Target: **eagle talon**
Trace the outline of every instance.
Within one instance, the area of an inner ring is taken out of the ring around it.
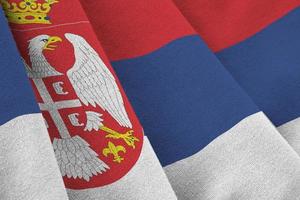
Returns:
[[[135,149],[135,142],[137,142],[140,140],[134,136],[133,135],[134,131],[132,130],[130,130],[124,133],[120,133],[109,128],[104,126],[103,125],[100,129],[108,133],[105,137],[105,138],[122,139],[123,139],[126,144],[134,149]]]

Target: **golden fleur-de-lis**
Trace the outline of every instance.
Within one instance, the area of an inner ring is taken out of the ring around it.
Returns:
[[[100,129],[108,133],[105,137],[107,138],[118,139],[123,139],[126,144],[134,149],[135,147],[135,142],[137,142],[140,140],[134,136],[133,135],[134,130],[130,130],[125,133],[120,133],[105,126],[101,126]]]
[[[108,142],[108,144],[107,148],[104,148],[103,151],[103,155],[106,157],[108,157],[109,154],[112,154],[114,158],[114,162],[120,163],[125,159],[123,158],[119,155],[120,150],[121,151],[124,153],[126,153],[126,150],[123,146],[119,145],[115,146],[112,142]]]

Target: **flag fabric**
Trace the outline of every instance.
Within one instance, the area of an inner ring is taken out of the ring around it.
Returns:
[[[283,138],[259,108],[253,102],[208,48],[172,2],[167,0],[157,2],[149,1],[132,1],[128,2],[108,1],[97,2],[90,0],[81,0],[83,5],[108,56],[136,112],[177,195],[178,199],[297,199],[299,195],[300,174],[299,167],[299,156]]]
[[[298,22],[300,19],[299,0],[285,1],[275,1],[271,0],[259,2],[252,0],[245,1],[225,1],[221,4],[217,1],[211,1],[205,4],[204,2],[179,1],[175,1],[179,9],[216,54],[219,59],[226,68],[234,77],[255,102],[266,114],[293,148],[300,154],[300,138],[299,133],[300,127],[300,123],[298,118],[300,113],[299,98],[300,100],[299,87],[300,81],[298,76],[299,72],[299,64],[300,60],[298,54],[300,47],[298,40],[298,36],[300,32]],[[223,16],[228,16],[221,20]]]
[[[3,76],[0,80],[1,91],[0,106],[0,199],[7,200],[57,200],[158,200],[219,200],[224,199],[271,200],[289,200],[300,199],[300,167],[298,125],[298,68],[297,41],[299,13],[297,9],[300,2],[295,0],[287,2],[270,0],[262,2],[252,0],[242,1],[180,1],[174,0],[146,1],[40,0],[0,0],[5,14],[0,16],[0,46],[0,65]],[[265,7],[272,5],[267,14]]]
[[[26,72],[29,78],[40,109],[46,122],[49,134],[64,183],[70,199],[74,200],[97,199],[168,199],[177,199],[147,138],[143,135],[143,130],[131,107],[119,82],[107,60],[103,51],[78,0],[71,1],[46,1],[42,3],[34,1],[25,1],[13,6],[14,1],[4,1],[3,7],[10,25],[11,29],[25,66]],[[39,15],[34,18],[13,14],[19,9],[33,12],[36,8],[42,14],[46,9],[52,17]]]
[[[67,200],[67,194],[58,168],[44,121],[42,116],[35,101],[34,96],[23,65],[8,27],[7,23],[1,8],[0,13],[0,24],[1,28],[0,33],[0,61],[1,75],[0,84],[1,88],[0,109],[0,198],[2,200],[40,199],[47,200]]]

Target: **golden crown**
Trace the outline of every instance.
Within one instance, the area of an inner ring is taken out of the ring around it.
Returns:
[[[17,3],[10,3],[6,0],[0,0],[0,2],[2,5],[7,18],[9,22],[19,24],[33,24],[31,23],[40,24],[51,24],[48,14],[50,12],[52,4],[57,3],[58,3],[58,0],[46,0],[42,3],[37,3],[37,0],[22,0],[21,2]]]

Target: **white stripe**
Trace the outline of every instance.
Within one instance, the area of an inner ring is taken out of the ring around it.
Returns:
[[[259,112],[244,119],[232,128],[214,140],[201,151],[187,158],[172,164],[165,167],[165,171],[177,195],[179,200],[217,200],[221,199],[240,200],[286,200],[299,199],[300,195],[300,159],[297,154],[288,144],[266,117],[263,113]]]
[[[144,137],[144,143],[140,158],[139,159],[136,164],[131,171],[122,178],[116,182],[112,184],[103,187],[81,190],[73,190],[69,189],[68,192],[70,200],[175,200],[177,199],[157,158],[147,138],[148,137]]]
[[[53,150],[43,118],[41,114],[31,114],[18,117],[8,122],[0,127],[0,200],[67,200],[68,198],[56,161]]]
[[[282,125],[277,128],[281,134],[288,142],[294,149],[298,154],[299,156],[300,154],[300,118],[296,118],[298,119],[295,119]]]

